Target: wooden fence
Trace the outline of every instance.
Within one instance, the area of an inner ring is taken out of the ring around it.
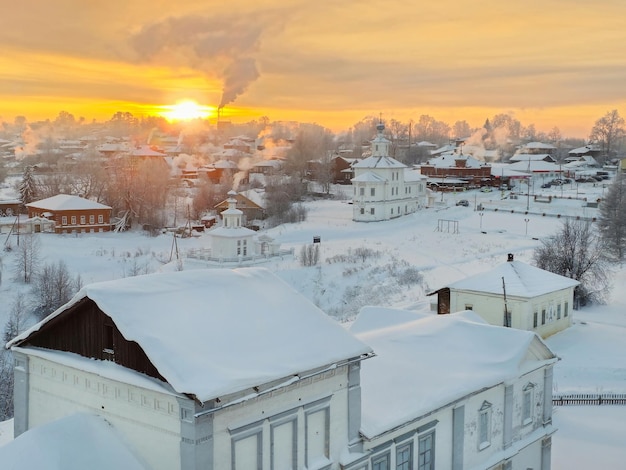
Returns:
[[[611,394],[608,393],[604,394],[578,394],[556,395],[553,396],[553,406],[576,405],[626,405],[626,394]]]

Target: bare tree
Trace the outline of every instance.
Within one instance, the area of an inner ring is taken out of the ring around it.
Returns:
[[[47,264],[42,267],[36,276],[34,288],[38,304],[36,308],[38,318],[43,318],[57,309],[69,301],[75,292],[76,286],[76,282],[72,279],[66,264],[62,260],[57,263]]]
[[[25,234],[20,236],[19,243],[16,250],[16,257],[14,261],[14,272],[16,279],[20,279],[25,283],[30,283],[36,273],[39,259],[39,253],[40,243],[37,235],[30,233],[32,234]]]
[[[566,219],[561,230],[553,236],[542,241],[542,245],[535,250],[533,256],[536,267],[579,281],[580,285],[574,290],[574,300],[576,306],[595,302],[605,304],[610,286],[610,277],[611,273],[608,262],[604,254],[604,248],[601,240],[595,231],[591,222],[579,220],[571,221]]]
[[[626,242],[626,175],[619,173],[609,188],[606,196],[600,205],[600,214],[598,220],[598,226],[600,233],[608,252],[620,261],[624,259],[624,246]]]
[[[13,392],[14,384],[13,361],[13,357],[11,351],[2,347],[0,350],[0,421],[4,421],[13,417]]]
[[[615,109],[608,112],[601,118],[596,121],[591,131],[590,140],[601,145],[602,150],[605,157],[610,158],[614,154],[625,134],[625,127],[624,129],[625,120],[620,116],[618,111]]]

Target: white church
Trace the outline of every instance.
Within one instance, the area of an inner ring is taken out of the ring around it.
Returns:
[[[351,180],[354,188],[353,199],[353,221],[366,222],[387,220],[413,213],[419,209],[426,206],[427,199],[426,178],[417,170],[412,169],[388,155],[391,142],[382,134],[385,128],[382,122],[377,125],[377,135],[371,142],[371,155],[353,166],[355,177]]]

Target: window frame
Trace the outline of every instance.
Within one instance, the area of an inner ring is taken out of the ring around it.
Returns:
[[[478,413],[478,431],[477,435],[478,439],[478,450],[481,451],[491,446],[491,426],[492,404],[487,401],[484,401]]]
[[[371,462],[371,466],[372,470],[391,470],[390,465],[391,465],[390,450],[372,457]],[[380,466],[384,461],[385,467]]]
[[[435,428],[418,436],[418,449],[417,470],[435,470],[435,453],[436,433]],[[422,456],[426,454],[426,452],[430,452],[430,462],[422,462]],[[423,446],[428,438],[430,441],[430,448],[427,449]]]
[[[532,406],[534,399],[534,394],[535,384],[529,382],[523,389],[522,402],[522,426],[526,426],[534,421],[533,416],[532,410]]]
[[[413,470],[413,441],[411,440],[396,445],[395,452],[396,450],[396,455],[395,466],[396,470]],[[408,450],[408,460],[400,462],[400,455],[406,450]]]

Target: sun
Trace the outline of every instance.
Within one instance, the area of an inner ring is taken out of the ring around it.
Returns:
[[[170,121],[184,121],[196,119],[205,119],[214,114],[214,107],[203,106],[192,100],[178,101],[175,105],[166,106],[162,107],[166,110],[160,112],[159,114]]]

